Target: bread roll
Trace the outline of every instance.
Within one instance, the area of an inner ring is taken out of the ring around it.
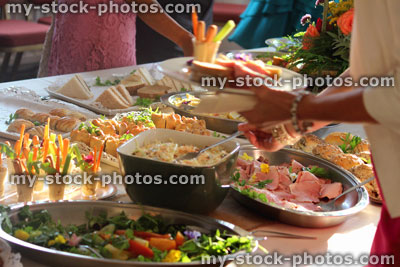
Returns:
[[[103,144],[104,146],[105,140],[103,139],[101,139],[98,137],[91,135],[90,137],[90,141],[89,146],[94,149],[95,147],[98,152]]]
[[[111,137],[107,139],[105,143],[105,152],[115,157],[117,157],[118,156],[117,149],[118,148],[120,143],[118,138],[112,137]]]
[[[338,155],[334,157],[331,160],[333,163],[347,170],[349,170],[354,167],[364,164],[364,163],[360,158],[355,155],[351,154],[338,154]]]
[[[313,154],[320,157],[330,161],[334,160],[332,159],[339,155],[344,155],[344,154],[340,148],[330,144],[324,143],[322,144],[318,144],[317,147],[316,145],[312,151]]]
[[[77,126],[78,122],[76,119],[67,117],[62,117],[64,118],[60,118],[57,122],[56,127],[55,129],[58,131],[65,132],[70,132]]]
[[[62,117],[66,117],[68,112],[68,110],[61,108],[56,108],[58,109],[54,109],[50,110],[49,114],[55,116]]]
[[[31,120],[32,116],[36,113],[30,110],[31,109],[21,108],[23,109],[19,109],[14,113],[16,114],[18,119],[20,119]]]
[[[38,122],[42,124],[47,124],[47,121],[50,116],[50,114],[44,113],[37,113],[32,116],[31,121],[36,122]]]
[[[370,150],[369,147],[369,142],[366,140],[362,140],[354,149],[353,151],[355,154],[363,152],[368,152]]]
[[[318,137],[312,134],[306,134],[293,146],[296,149],[298,149],[308,153],[312,153],[313,150],[317,145],[325,143],[324,142],[324,141]]]
[[[36,126],[33,128],[29,129],[27,133],[31,134],[30,135],[30,137],[32,137],[36,135],[37,136],[41,139],[43,139],[44,135],[44,131],[45,127],[43,126]]]
[[[343,145],[345,140],[346,140],[347,136],[348,133],[342,132],[333,132],[331,133],[324,138],[326,139],[324,139],[326,143],[339,146]],[[353,136],[351,133],[348,138],[349,138],[350,141],[353,137]]]
[[[10,123],[10,124],[7,129],[7,131],[11,132],[20,133],[22,125],[25,125],[25,130],[28,130],[36,126],[30,121],[22,119],[17,119]]]
[[[360,181],[364,181],[368,179],[373,176],[374,176],[373,168],[371,164],[361,164],[350,169],[350,172],[354,174]],[[380,200],[381,200],[381,198],[378,185],[377,184],[376,180],[374,180],[369,183],[365,185],[366,188],[370,196],[375,199]]]
[[[60,118],[59,116],[52,116],[48,117],[50,118],[50,127],[51,129],[56,130],[56,125]]]
[[[155,125],[156,129],[157,128],[165,129],[166,127],[166,119],[164,114],[160,113],[153,113],[151,116],[152,120]]]

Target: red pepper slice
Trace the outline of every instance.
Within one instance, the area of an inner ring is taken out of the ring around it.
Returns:
[[[185,238],[183,234],[179,231],[178,231],[175,238],[177,248],[178,247],[180,246],[185,242]]]
[[[154,252],[149,248],[133,240],[129,240],[130,247],[129,249],[132,254],[137,255],[135,256],[141,255],[147,258],[153,258],[154,254]]]
[[[151,247],[154,247],[162,251],[168,251],[176,248],[176,244],[175,240],[168,239],[162,238],[153,237],[149,239],[149,243]]]
[[[125,235],[126,231],[127,230],[117,230],[116,229],[115,234],[122,236]]]
[[[145,239],[154,237],[159,238],[171,239],[171,235],[169,234],[163,234],[165,235],[150,232],[140,231],[134,231],[134,236],[139,237]]]

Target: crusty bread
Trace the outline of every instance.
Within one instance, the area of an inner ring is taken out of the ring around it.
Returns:
[[[120,84],[115,87],[122,96],[127,102],[131,107],[134,104],[131,96],[129,92],[124,85]]]
[[[90,90],[86,83],[80,75],[75,75],[74,77],[69,80],[66,84],[56,91],[57,93],[73,98],[81,99],[85,100],[93,98],[93,94]]]
[[[324,138],[325,142],[329,144],[340,146],[344,144],[344,140],[346,140],[347,133],[343,132],[333,132],[331,133]],[[354,136],[350,134],[349,139],[350,137],[350,141],[353,137]]]
[[[137,93],[139,97],[144,98],[149,98],[153,99],[159,97],[160,97],[168,93],[171,88],[170,88],[166,86],[158,85],[155,85],[151,86],[146,86],[139,89],[138,89]]]
[[[111,109],[125,109],[129,107],[128,103],[125,102],[120,94],[115,88],[116,87],[110,87],[101,94],[95,101],[100,103],[105,107]]]

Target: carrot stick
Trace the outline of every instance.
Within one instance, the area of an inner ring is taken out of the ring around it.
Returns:
[[[92,169],[93,173],[95,171],[96,161],[97,150],[95,146],[94,148],[93,163]]]
[[[210,25],[208,29],[206,34],[206,38],[205,42],[212,42],[217,33],[218,29],[219,28],[215,25]]]
[[[35,146],[33,149],[33,155],[32,160],[35,161],[37,160],[38,154],[38,147]]]
[[[23,152],[23,156],[27,161],[29,157],[29,152],[30,152],[29,148],[25,147],[24,147],[22,151]]]
[[[66,159],[68,154],[69,148],[69,139],[64,139],[63,142],[62,157],[62,165],[64,165]]]
[[[29,146],[29,133],[25,133],[23,141],[23,147],[25,148]]]
[[[57,147],[56,160],[56,169],[57,173],[59,173],[60,167],[60,149],[61,148]]]
[[[97,173],[98,169],[99,168],[102,155],[103,150],[104,148],[104,144],[102,144],[101,149],[100,149],[96,165],[94,172]]]
[[[198,24],[197,34],[196,37],[197,35],[197,40],[201,42],[203,42],[205,39],[205,22],[203,21],[199,21]]]
[[[49,146],[49,141],[47,138],[45,141],[44,139],[43,150],[43,161],[44,163],[47,157]]]
[[[61,134],[59,134],[58,137],[58,143],[61,150],[62,152],[63,150],[63,139]]]
[[[18,158],[21,150],[21,141],[19,140],[17,140],[14,147],[16,155],[17,155],[17,159]]]
[[[198,16],[196,12],[195,8],[193,5],[192,12],[192,18],[193,34],[196,38],[197,37],[198,23]]]
[[[15,150],[17,151],[18,150],[17,156],[19,156],[19,151],[20,153],[22,145],[25,129],[25,124],[22,124],[20,131],[20,135],[19,142],[15,144],[19,144],[18,145]]]
[[[39,137],[35,135],[35,136],[32,137],[32,142],[34,146],[36,146],[40,144]]]

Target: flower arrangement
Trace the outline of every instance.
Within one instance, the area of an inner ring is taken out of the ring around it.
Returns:
[[[316,22],[311,22],[311,16],[307,14],[301,18],[302,25],[308,25],[306,32],[298,32],[293,37],[301,37],[302,41],[292,54],[284,57],[284,62],[285,66],[301,73],[313,76],[324,76],[329,75],[335,77],[341,74],[349,65],[349,55],[351,34],[353,22],[354,11],[353,7],[354,5],[353,0],[339,0],[338,2],[325,0],[326,1],[317,0],[315,5],[324,5],[324,11],[321,18],[317,18]]]

